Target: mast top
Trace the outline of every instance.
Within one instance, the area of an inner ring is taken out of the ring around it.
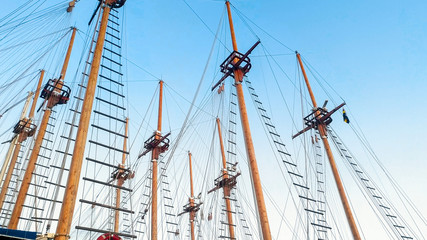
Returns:
[[[68,12],[72,12],[73,8],[74,9],[76,2],[76,0],[71,0],[73,1],[70,1],[68,5],[69,5],[66,11]]]
[[[230,28],[231,37],[232,39],[233,49],[234,51],[238,51],[237,42],[235,35],[234,27],[232,17],[230,6],[230,2],[227,0],[226,0],[225,4],[226,4],[228,16]]]
[[[302,62],[300,54],[296,51],[296,55],[302,72],[303,73],[305,82],[309,92],[309,94],[313,104],[313,108],[316,109],[317,107],[317,103],[315,99],[315,97],[310,84],[308,80],[304,66]]]
[[[107,5],[112,8],[120,8],[125,4],[126,0],[106,0],[105,3]]]

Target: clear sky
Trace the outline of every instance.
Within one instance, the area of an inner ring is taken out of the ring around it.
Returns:
[[[298,50],[303,56],[347,102],[351,114],[363,130],[379,158],[424,214],[427,215],[425,186],[427,163],[424,151],[427,146],[424,140],[427,136],[425,98],[427,87],[427,20],[425,16],[427,9],[427,1],[397,1],[357,1],[353,2],[321,1],[273,1],[237,0],[231,2],[235,7],[263,30],[246,21],[261,40],[265,48],[272,54],[277,54],[290,78],[295,79],[295,58],[292,51]],[[151,73],[154,77],[130,64],[128,68],[129,100],[134,103],[141,102],[144,110],[156,84],[156,78],[160,78],[187,99],[191,100],[204,69],[213,40],[213,35],[205,24],[215,33],[223,8],[223,1],[206,0],[188,0],[188,3],[204,22],[200,20],[182,0],[172,1],[143,1],[127,0],[125,7],[125,40],[126,58]],[[86,32],[87,23],[97,1],[82,0],[78,3],[71,19],[81,31]],[[246,51],[257,39],[238,16],[234,15],[237,38],[241,51]],[[275,122],[289,121],[288,117],[279,118],[287,113],[275,104],[283,104],[282,100],[273,99],[278,93],[263,97],[279,119]],[[1,9],[0,17],[4,16],[23,2],[12,1]],[[215,78],[214,72],[219,70],[216,60],[212,60],[206,86]],[[347,132],[339,114],[334,119],[335,129]],[[285,143],[291,145],[290,135],[296,130],[284,128]],[[375,239],[375,229],[366,229],[367,239]],[[291,49],[282,46],[270,38],[264,30]],[[255,65],[253,77],[262,75],[257,70]],[[319,95],[318,103],[322,103],[326,96]],[[230,50],[231,46],[227,35],[225,43]],[[139,96],[149,88],[146,98]],[[321,91],[318,85],[313,84],[315,90]],[[259,49],[254,55],[264,53]],[[283,80],[285,85],[289,85],[289,80]],[[275,86],[265,83],[265,88]]]

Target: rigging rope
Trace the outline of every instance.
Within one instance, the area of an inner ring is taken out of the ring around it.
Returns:
[[[215,40],[219,42],[227,51],[232,52],[226,47],[228,46],[219,39],[218,38],[218,29],[216,33],[214,33],[211,29],[194,9],[190,6],[186,0],[182,0],[185,4],[186,6],[190,8],[190,9],[203,24],[208,30],[215,38]],[[225,12],[225,4],[224,7],[223,12]]]
[[[265,30],[259,26],[249,18],[241,12],[232,4],[231,4],[235,10],[242,19],[246,19],[255,26],[259,29],[266,34],[275,41],[279,43],[279,44],[283,46],[292,52],[294,52],[296,51],[292,49],[286,45],[270,34]],[[254,33],[252,29],[251,31]],[[247,22],[246,25],[248,26]],[[255,36],[257,36],[256,33]]]

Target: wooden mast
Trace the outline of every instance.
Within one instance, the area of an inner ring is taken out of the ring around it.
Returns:
[[[63,79],[65,76],[75,37],[76,32],[76,28],[73,27],[72,34],[63,65],[61,72],[61,76],[59,79],[55,80],[53,93],[46,98],[47,104],[39,129],[29,160],[27,168],[24,175],[18,195],[17,200],[14,207],[8,227],[10,229],[17,229],[18,222],[21,215],[23,206],[31,181],[33,172],[35,168],[37,160],[41,147],[46,130],[53,107],[59,102],[59,96],[64,83]]]
[[[102,16],[97,38],[87,85],[81,112],[79,124],[70,167],[66,188],[55,237],[55,240],[65,240],[71,238],[69,236],[75,205],[80,178],[82,164],[88,132],[89,122],[91,116],[94,98],[97,82],[100,65],[105,39],[109,16],[111,9],[109,5],[117,2],[113,0],[107,0],[102,7]]]
[[[31,121],[33,120],[36,106],[36,104],[38,100],[40,94],[41,88],[42,83],[44,78],[45,70],[41,70],[40,72],[40,76],[39,80],[34,97],[32,105],[30,111],[29,116],[29,120]]]
[[[34,115],[36,104],[38,100],[41,88],[42,83],[44,78],[45,70],[41,70],[39,80],[36,89],[36,93],[30,92],[25,103],[24,108],[21,114],[20,119],[25,121],[26,123],[26,127],[29,128],[31,127],[31,123],[34,117]],[[5,163],[0,174],[0,179],[3,179],[4,173],[7,167],[8,161],[9,159],[11,161],[10,156],[12,153],[13,147],[17,142],[21,143],[26,140],[26,139],[28,135],[22,134],[18,134],[13,138],[11,146],[8,151],[6,158]],[[29,103],[33,94],[34,94],[32,105],[30,109],[29,117],[25,118],[26,113],[28,109]],[[15,161],[16,163],[16,158]]]
[[[16,135],[12,141],[7,154],[4,165],[4,169],[7,170],[6,176],[3,182],[0,194],[0,209],[2,209],[3,205],[10,182],[17,160],[20,151],[23,138],[20,136],[25,134],[25,132],[22,132]],[[25,117],[33,92],[29,92],[26,102],[25,102],[23,110],[20,117],[21,120],[25,119]],[[32,104],[32,108],[36,106],[37,98],[39,92],[37,91],[40,87],[44,74],[44,70],[42,70],[40,75],[38,87],[36,90],[36,94],[33,100]],[[6,163],[9,161],[10,159],[10,163]],[[3,175],[2,177],[0,179],[3,179]]]
[[[178,216],[181,216],[182,214],[189,213],[190,229],[190,234],[191,240],[195,240],[196,239],[195,234],[195,223],[196,213],[200,210],[200,206],[203,204],[200,201],[196,202],[196,199],[194,195],[193,179],[192,166],[192,155],[190,151],[188,151],[189,163],[190,184],[190,195],[188,204],[185,205],[182,213],[178,214]]]
[[[229,185],[225,184],[223,188],[223,193],[226,205],[226,209],[228,222],[229,229],[230,239],[236,239],[235,237],[233,221],[232,216],[231,206],[230,199],[230,192],[231,190]],[[229,177],[226,165],[226,158],[225,153],[222,136],[221,128],[220,123],[220,119],[218,118],[216,119],[218,131],[220,144],[221,152],[223,167],[223,177],[224,179],[228,179]]]
[[[337,167],[329,144],[327,136],[326,124],[321,121],[317,126],[329,160],[332,171],[338,190],[341,200],[347,219],[349,225],[354,239],[356,240],[360,240],[361,238],[356,224],[346,195],[344,189]],[[297,53],[297,58],[306,83],[309,94],[313,104],[314,111],[316,111],[315,116],[317,119],[321,117],[318,108],[317,104],[306,73],[299,53]]]
[[[14,136],[10,143],[7,153],[0,172],[0,185],[1,187],[4,183],[4,181],[2,181],[4,178],[6,171],[11,160],[11,157],[14,150],[15,146],[17,143],[17,138],[18,137]],[[27,98],[28,101],[31,98],[32,92],[29,92],[29,96]],[[0,208],[1,210],[1,206]]]
[[[6,156],[1,169],[0,174],[0,185],[1,187],[4,183],[4,181],[2,181],[4,178],[6,171],[11,160],[11,157],[13,153],[15,146],[17,143],[17,136],[14,136],[10,143]],[[33,93],[31,92],[29,92],[24,108],[25,110],[25,106],[27,111],[28,107],[28,104],[31,99],[31,97]],[[0,208],[1,210],[1,206]]]
[[[194,208],[195,207],[194,196],[193,182],[192,171],[192,155],[190,151],[188,152],[189,160],[190,179],[190,184],[191,194],[189,200],[190,208]],[[189,216],[190,223],[191,229],[191,240],[195,240],[195,228],[194,224],[195,214],[197,212],[193,211],[190,211]]]
[[[117,183],[118,187],[116,190],[116,202],[115,219],[114,232],[118,232],[119,228],[119,218],[120,212],[118,209],[120,208],[121,192],[121,187],[123,186],[124,182],[126,179],[124,176],[124,172],[123,168],[125,167],[127,146],[128,129],[128,125],[129,119],[127,118],[126,117],[125,134],[123,145],[123,152],[121,165],[120,163],[119,166],[117,177]]]
[[[158,147],[152,149],[152,181],[151,212],[151,240],[157,240],[158,235],[157,230],[157,217],[158,213],[157,212],[158,196],[157,191],[158,183],[157,178],[158,180],[158,162],[160,151]],[[159,83],[159,96],[158,119],[157,130],[155,133],[155,140],[161,140],[162,118],[162,107],[163,85],[162,79]]]
[[[234,70],[235,86],[239,105],[240,115],[247,155],[251,172],[252,179],[252,183],[255,193],[256,203],[259,219],[259,223],[261,227],[262,235],[264,240],[271,240],[271,233],[267,213],[260,179],[258,167],[249,124],[245,102],[242,84],[244,74],[241,69],[238,68]],[[234,29],[230,7],[229,1],[226,1],[226,5],[228,14],[231,35],[233,46],[233,50],[237,52],[238,51],[237,44],[235,36]],[[239,61],[236,58],[235,62]]]

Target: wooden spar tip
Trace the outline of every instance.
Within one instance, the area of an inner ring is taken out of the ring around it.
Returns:
[[[71,26],[69,29],[70,32],[77,31],[78,30],[76,26]],[[64,79],[63,75],[62,77],[62,72],[60,75],[61,79]]]
[[[68,7],[66,11],[69,13],[72,12],[73,8],[74,9],[76,2],[76,0],[73,0],[69,2]]]

